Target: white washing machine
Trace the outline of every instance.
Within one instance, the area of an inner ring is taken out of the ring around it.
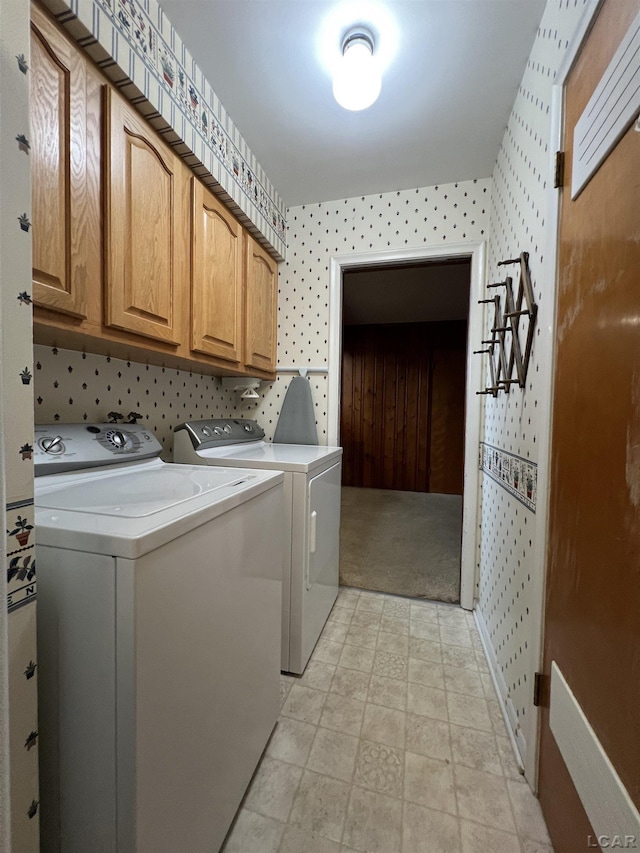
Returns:
[[[283,549],[283,475],[276,472],[166,464],[156,457],[162,448],[152,433],[140,425],[75,424],[36,427],[35,455],[38,604],[39,745],[41,758],[41,841],[43,853],[175,853],[219,850],[274,726],[279,708],[280,638]]]
[[[283,578],[282,671],[302,674],[338,594],[339,578],[339,543],[342,448],[311,445],[265,443],[263,429],[254,421],[246,419],[205,419],[181,424],[174,431],[174,461],[181,463],[196,463],[219,466],[235,466],[254,469],[284,471],[285,496],[288,512],[286,533],[291,546],[286,551]]]

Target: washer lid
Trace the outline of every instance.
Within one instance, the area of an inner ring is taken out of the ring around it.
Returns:
[[[37,506],[61,510],[132,518],[141,518],[174,507],[199,496],[210,494],[212,500],[216,500],[215,492],[228,488],[239,487],[256,479],[254,473],[221,468],[206,468],[202,466],[184,466],[163,464],[155,467],[142,467],[137,470],[115,471],[78,482],[68,482],[64,485],[43,494],[36,498]]]
[[[212,468],[190,465],[174,465],[155,459],[150,461],[36,478],[35,499],[38,545],[130,558],[136,558],[237,507],[281,483],[285,475],[274,471],[244,470],[234,467]]]

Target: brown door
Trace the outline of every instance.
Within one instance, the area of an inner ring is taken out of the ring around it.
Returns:
[[[552,660],[556,663],[637,808],[640,804],[640,238],[640,134],[630,127],[576,199],[570,200],[573,129],[640,7],[640,0],[606,0],[566,85],[566,164],[560,231],[556,377],[553,419],[548,568],[545,610],[545,674],[549,676]],[[587,850],[598,845],[549,724],[549,711],[543,708],[540,759],[539,797],[557,853]]]

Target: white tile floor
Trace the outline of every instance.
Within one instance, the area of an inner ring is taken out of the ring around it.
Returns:
[[[343,588],[302,678],[282,676],[282,713],[225,846],[224,853],[467,853],[553,853],[537,800],[518,771],[472,615],[457,607]]]

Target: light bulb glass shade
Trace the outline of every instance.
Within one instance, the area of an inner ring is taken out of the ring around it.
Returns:
[[[355,38],[346,42],[343,55],[336,69],[333,80],[333,93],[336,100],[343,108],[354,111],[362,110],[372,105],[379,96],[381,88],[381,75],[369,41],[365,38]]]

